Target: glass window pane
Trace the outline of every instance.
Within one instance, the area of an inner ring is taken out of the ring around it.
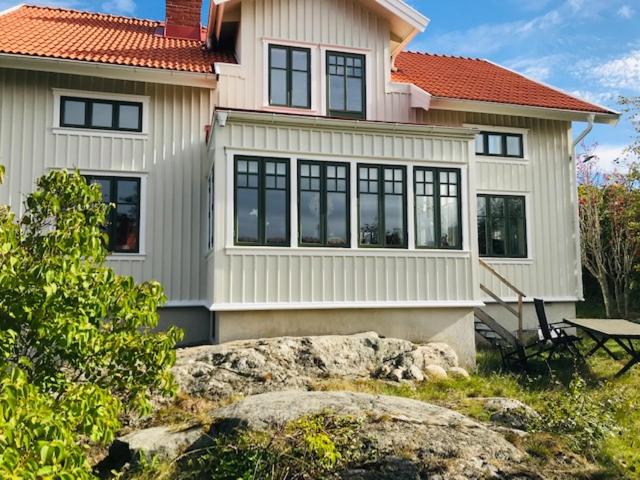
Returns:
[[[287,72],[284,70],[273,70],[272,68],[270,75],[270,104],[275,105],[287,105]]]
[[[502,135],[488,134],[488,149],[489,149],[488,153],[491,155],[503,155]]]
[[[346,246],[349,244],[348,233],[348,219],[347,196],[345,193],[327,193],[326,234],[327,246]]]
[[[416,245],[419,247],[425,247],[432,248],[436,246],[435,237],[435,210],[434,199],[431,197],[423,197],[425,196],[416,198]]]
[[[64,106],[63,123],[66,125],[70,125],[85,126],[85,118],[86,104],[84,101],[68,100],[64,100]]]
[[[295,70],[308,71],[308,52],[306,51],[292,50],[292,69]]]
[[[363,80],[356,78],[347,78],[347,110],[354,112],[362,112],[363,110],[362,84]]]
[[[491,247],[492,255],[499,256],[504,256],[506,253],[506,242],[505,221],[504,217],[491,217],[490,234],[490,242]]]
[[[105,203],[111,203],[111,182],[109,179],[99,178],[93,178],[88,182],[91,184],[96,184],[100,185],[102,194],[102,201]]]
[[[270,67],[272,68],[287,69],[287,49],[285,48],[271,47],[270,52]]]
[[[258,189],[243,189],[241,188],[237,190],[237,203],[236,207],[237,211],[237,241],[245,243],[259,243],[259,214],[258,193]]]
[[[507,155],[520,157],[523,156],[522,147],[522,138],[519,136],[515,136],[509,135],[511,136],[507,136]]]
[[[380,240],[378,232],[379,223],[378,210],[378,194],[361,194],[359,197],[359,230],[360,244],[365,245],[380,245]]]
[[[404,233],[405,229],[404,224],[404,200],[402,196],[393,195],[392,196],[386,195],[384,204],[385,226],[385,244],[391,246],[402,246],[404,243]]]
[[[132,180],[117,180],[117,197],[116,201],[119,203],[132,203],[137,204],[139,201],[139,182]]]
[[[344,111],[345,109],[345,89],[344,80],[341,76],[329,75],[329,107],[331,110]]]
[[[482,256],[487,256],[488,254],[487,250],[486,231],[487,226],[486,223],[486,217],[482,216],[478,216],[478,232],[479,254]]]
[[[119,105],[119,112],[118,127],[122,129],[141,130],[140,119],[140,105]]]
[[[485,153],[484,150],[484,135],[482,134],[477,134],[475,140],[475,144],[476,152],[477,154],[481,154]]]
[[[294,71],[292,74],[291,97],[291,102],[292,106],[302,108],[310,108],[308,84],[309,78],[307,72],[298,72]]]
[[[125,205],[116,206],[115,221],[113,226],[111,243],[114,251],[125,252],[134,252],[138,251],[138,209],[137,205]]]
[[[282,190],[267,190],[265,194],[265,240],[267,244],[283,245],[287,245],[287,212],[286,191]]]
[[[112,128],[113,124],[113,105],[109,103],[93,103],[92,108],[92,113],[91,124],[93,127]]]
[[[300,197],[300,239],[302,243],[314,244],[318,244],[322,243],[321,234],[320,192],[301,192]]]
[[[459,243],[460,231],[459,218],[458,214],[459,210],[459,206],[458,199],[454,197],[440,198],[440,213],[441,231],[440,246],[444,248],[457,248],[461,245]]]

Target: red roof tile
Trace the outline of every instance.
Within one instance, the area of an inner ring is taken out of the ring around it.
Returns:
[[[0,16],[0,53],[15,54],[162,69],[211,74],[213,62],[237,63],[232,54],[206,52],[203,41],[169,38],[157,33],[163,30],[162,22],[48,7],[23,6]]]
[[[436,97],[492,102],[508,104],[601,113],[615,113],[536,82],[521,75],[485,60],[410,52],[403,52],[398,55],[395,64],[398,70],[391,75],[395,82],[412,83]]]

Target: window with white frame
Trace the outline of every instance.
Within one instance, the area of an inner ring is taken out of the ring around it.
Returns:
[[[60,113],[59,126],[64,127],[81,128],[130,132],[142,132],[143,106],[142,102],[138,102],[69,96],[60,96]]]
[[[476,136],[475,146],[476,154],[482,156],[506,157],[515,158],[524,158],[524,134],[518,133],[487,131],[483,131]]]

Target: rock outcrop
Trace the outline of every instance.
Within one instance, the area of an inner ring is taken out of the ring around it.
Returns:
[[[362,379],[375,378],[399,381],[408,380],[421,381],[427,378],[437,379],[446,377],[446,371],[460,372],[457,355],[448,345],[439,343],[420,345],[401,339],[383,338],[372,332],[349,336],[288,337],[242,341],[182,349],[177,352],[177,360],[173,373],[182,390],[190,395],[214,399],[240,394],[249,395],[289,389],[307,390],[320,380],[330,378]]]
[[[264,432],[277,431],[290,422],[306,416],[327,412],[358,419],[364,422],[362,430],[367,437],[367,442],[376,453],[375,459],[364,465],[355,465],[339,475],[346,479],[421,478],[458,479],[469,478],[503,478],[511,472],[519,471],[527,456],[499,434],[465,416],[444,408],[411,399],[346,392],[311,392],[289,391],[263,394],[249,397],[215,412],[211,436],[234,432],[239,429]],[[403,476],[413,471],[409,477]]]

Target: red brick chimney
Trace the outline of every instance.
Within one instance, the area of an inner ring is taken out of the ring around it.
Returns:
[[[201,40],[201,12],[202,0],[166,0],[166,13],[165,36],[175,38],[194,39]]]

